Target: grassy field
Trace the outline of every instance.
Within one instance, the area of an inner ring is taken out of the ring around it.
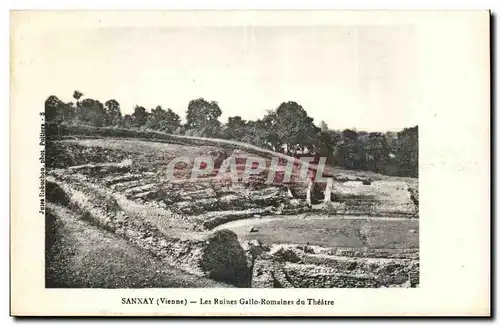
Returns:
[[[256,239],[268,244],[278,243],[291,244],[306,244],[330,247],[371,248],[401,249],[406,248],[418,248],[419,242],[418,227],[418,220],[407,220],[373,219],[369,220],[363,219],[343,219],[334,217],[328,218],[320,218],[312,216],[306,217],[300,216],[296,218],[292,217],[272,220],[252,226],[255,232],[248,232],[251,226],[247,225],[238,226],[231,229],[244,241]]]

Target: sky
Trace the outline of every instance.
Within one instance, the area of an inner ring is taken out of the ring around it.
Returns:
[[[160,105],[165,109],[170,108],[184,119],[189,101],[201,97],[211,101],[217,101],[223,113],[220,121],[226,121],[228,116],[239,115],[245,119],[261,119],[268,110],[275,109],[284,101],[295,101],[304,107],[317,125],[323,119],[331,129],[355,128],[359,130],[376,131],[397,130],[417,124],[418,96],[415,37],[411,26],[396,26],[390,27],[376,26],[297,26],[181,27],[119,27],[51,30],[38,37],[39,46],[30,66],[31,71],[47,79],[36,88],[39,96],[55,95],[65,101],[70,101],[74,90],[78,89],[87,97],[105,101],[114,98],[120,103],[123,114],[131,113],[135,104],[150,109]]]

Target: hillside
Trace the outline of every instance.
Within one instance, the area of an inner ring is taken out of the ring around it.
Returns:
[[[216,282],[210,279],[192,275],[164,263],[161,259],[125,240],[101,229],[83,220],[73,212],[61,206],[50,204],[47,211],[46,270],[46,287],[77,288],[148,288],[171,287],[229,287],[224,283]]]

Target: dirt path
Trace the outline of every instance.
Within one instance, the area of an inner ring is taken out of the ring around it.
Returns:
[[[188,274],[169,265],[147,252],[126,241],[81,220],[69,210],[53,205],[49,205],[52,213],[47,220],[49,227],[46,244],[46,287],[83,288],[151,288],[174,287],[229,287],[228,285],[205,278]]]

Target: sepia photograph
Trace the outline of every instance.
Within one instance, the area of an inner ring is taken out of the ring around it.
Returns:
[[[338,305],[337,296],[329,297],[328,292],[302,292],[303,298],[277,291],[270,297],[250,289],[372,289],[371,295],[397,289],[401,303],[422,289],[420,263],[422,246],[432,246],[441,240],[423,238],[420,233],[435,234],[419,221],[435,221],[436,210],[419,205],[419,190],[433,188],[435,168],[443,162],[458,162],[441,155],[426,155],[422,146],[422,124],[427,132],[426,149],[443,151],[431,140],[440,132],[428,123],[437,114],[426,106],[428,86],[423,63],[426,58],[422,39],[426,20],[407,21],[402,14],[353,13],[337,12],[333,23],[328,23],[328,12],[217,12],[25,12],[12,13],[12,105],[30,115],[32,139],[18,137],[38,158],[29,179],[36,182],[35,208],[29,214],[41,217],[31,227],[41,241],[31,240],[30,248],[37,252],[37,290],[56,297],[55,289],[69,291],[109,289],[122,291],[113,301],[120,307],[185,305],[226,307],[249,306],[284,309],[292,305],[319,306],[323,309]],[[206,297],[143,292],[191,288],[220,288],[233,296],[215,292]],[[421,192],[429,205],[440,205],[435,191]],[[467,17],[473,22],[488,23],[488,15],[471,14]],[[23,219],[13,211],[12,219],[20,225]],[[28,244],[11,248],[27,252]],[[489,123],[483,116],[470,122]],[[422,189],[422,175],[430,176]],[[389,22],[386,15],[402,19]],[[17,171],[19,180],[29,177]],[[462,18],[450,15],[451,23]],[[22,208],[21,194],[16,202]]]
[[[62,62],[82,50],[96,54],[90,57],[77,57],[79,63],[50,76],[45,110],[46,224],[46,287],[274,287],[416,287],[419,281],[418,156],[418,126],[411,111],[415,100],[411,93],[415,75],[412,51],[414,40],[412,28],[356,26],[348,27],[300,27],[294,28],[246,26],[209,28],[122,28],[53,33],[44,42],[53,55],[50,62]],[[239,84],[237,93],[227,91],[228,84]],[[95,85],[96,74],[107,79]],[[389,119],[379,119],[389,112],[397,113]]]

